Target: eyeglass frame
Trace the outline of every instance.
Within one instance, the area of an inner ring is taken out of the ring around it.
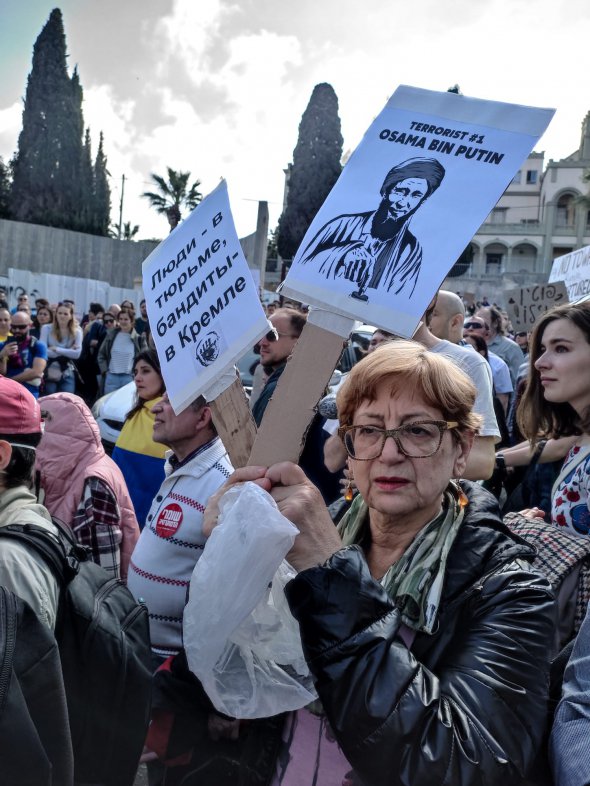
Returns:
[[[31,324],[29,322],[28,324],[22,325],[11,324],[10,326],[10,330],[12,331],[17,330],[25,330],[30,328]]]
[[[338,430],[338,434],[343,443],[349,457],[358,461],[371,461],[380,457],[385,446],[385,442],[388,437],[393,438],[399,451],[405,456],[409,458],[427,458],[436,454],[441,446],[443,437],[445,432],[458,427],[459,423],[455,421],[427,420],[423,420],[405,424],[399,427],[392,429],[380,429],[379,427],[366,424],[362,425],[353,424],[349,426],[341,426]],[[439,442],[435,450],[431,453],[421,456],[414,456],[407,453],[402,446],[399,437],[399,433],[410,427],[418,425],[432,425],[437,427],[439,431]],[[381,447],[379,451],[376,455],[369,458],[362,458],[352,455],[348,447],[346,440],[347,433],[358,428],[372,428],[381,432],[382,436]]]

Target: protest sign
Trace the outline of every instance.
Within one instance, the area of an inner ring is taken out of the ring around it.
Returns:
[[[176,413],[180,412],[201,394],[210,402],[221,395],[228,385],[232,385],[236,396],[233,400],[238,408],[237,420],[242,422],[246,415],[247,403],[232,370],[236,360],[269,330],[268,324],[234,226],[226,185],[223,180],[218,187],[157,247],[143,263],[143,285],[147,308],[169,398]]]
[[[568,303],[567,289],[563,281],[547,284],[543,284],[504,291],[507,303],[506,310],[515,330],[525,330],[530,331],[539,317],[554,306]]]
[[[315,307],[267,408],[254,445],[250,463],[266,463],[269,456],[277,461],[277,430],[281,429],[281,459],[291,459],[298,454],[319,397],[309,386],[310,366],[305,359],[314,358],[311,367],[319,390],[327,383],[342,349],[342,339],[352,327],[354,318],[410,338],[443,279],[495,204],[547,126],[555,110],[510,105],[401,86],[370,127],[306,233],[280,292]]]
[[[548,282],[564,281],[567,288],[569,303],[590,298],[590,245],[557,258],[554,261]]]
[[[373,324],[410,338],[439,285],[497,201],[549,123],[554,110],[513,105],[400,86],[371,125],[306,234],[283,285],[282,294]]]

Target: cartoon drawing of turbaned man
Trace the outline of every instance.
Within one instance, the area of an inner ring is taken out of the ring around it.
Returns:
[[[329,279],[345,278],[358,287],[350,296],[365,301],[370,300],[365,291],[381,289],[398,294],[405,289],[409,299],[413,294],[421,268],[422,256],[421,245],[409,228],[412,216],[440,185],[445,175],[445,169],[437,160],[429,158],[413,158],[396,165],[387,173],[380,191],[382,199],[377,209],[367,213],[341,215],[331,220],[320,229],[303,253],[301,264],[312,263],[319,264],[319,272]]]

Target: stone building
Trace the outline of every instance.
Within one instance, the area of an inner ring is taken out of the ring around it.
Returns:
[[[584,177],[590,170],[590,111],[583,121],[579,148],[566,158],[555,161],[551,158],[544,167],[544,153],[531,153],[471,242],[472,260],[466,259],[455,266],[444,283],[444,288],[454,291],[475,293],[478,298],[484,295],[501,304],[503,290],[547,281],[554,258],[590,244],[590,202],[583,199],[590,191],[590,182],[585,182]]]

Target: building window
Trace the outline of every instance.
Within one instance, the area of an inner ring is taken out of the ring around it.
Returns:
[[[537,183],[538,173],[536,170],[527,170],[526,175],[526,183],[529,184],[535,184]]]
[[[570,194],[565,194],[560,197],[557,203],[556,214],[556,227],[563,228],[573,228],[574,225],[575,211],[574,197]]]
[[[490,214],[489,219],[489,224],[505,224],[506,222],[507,208],[493,208]]]
[[[503,255],[500,253],[486,253],[486,274],[497,275],[495,274],[500,274],[501,271]]]
[[[522,176],[521,170],[518,170],[518,171],[515,175],[512,181],[513,184],[520,184],[521,182],[521,174]]]

